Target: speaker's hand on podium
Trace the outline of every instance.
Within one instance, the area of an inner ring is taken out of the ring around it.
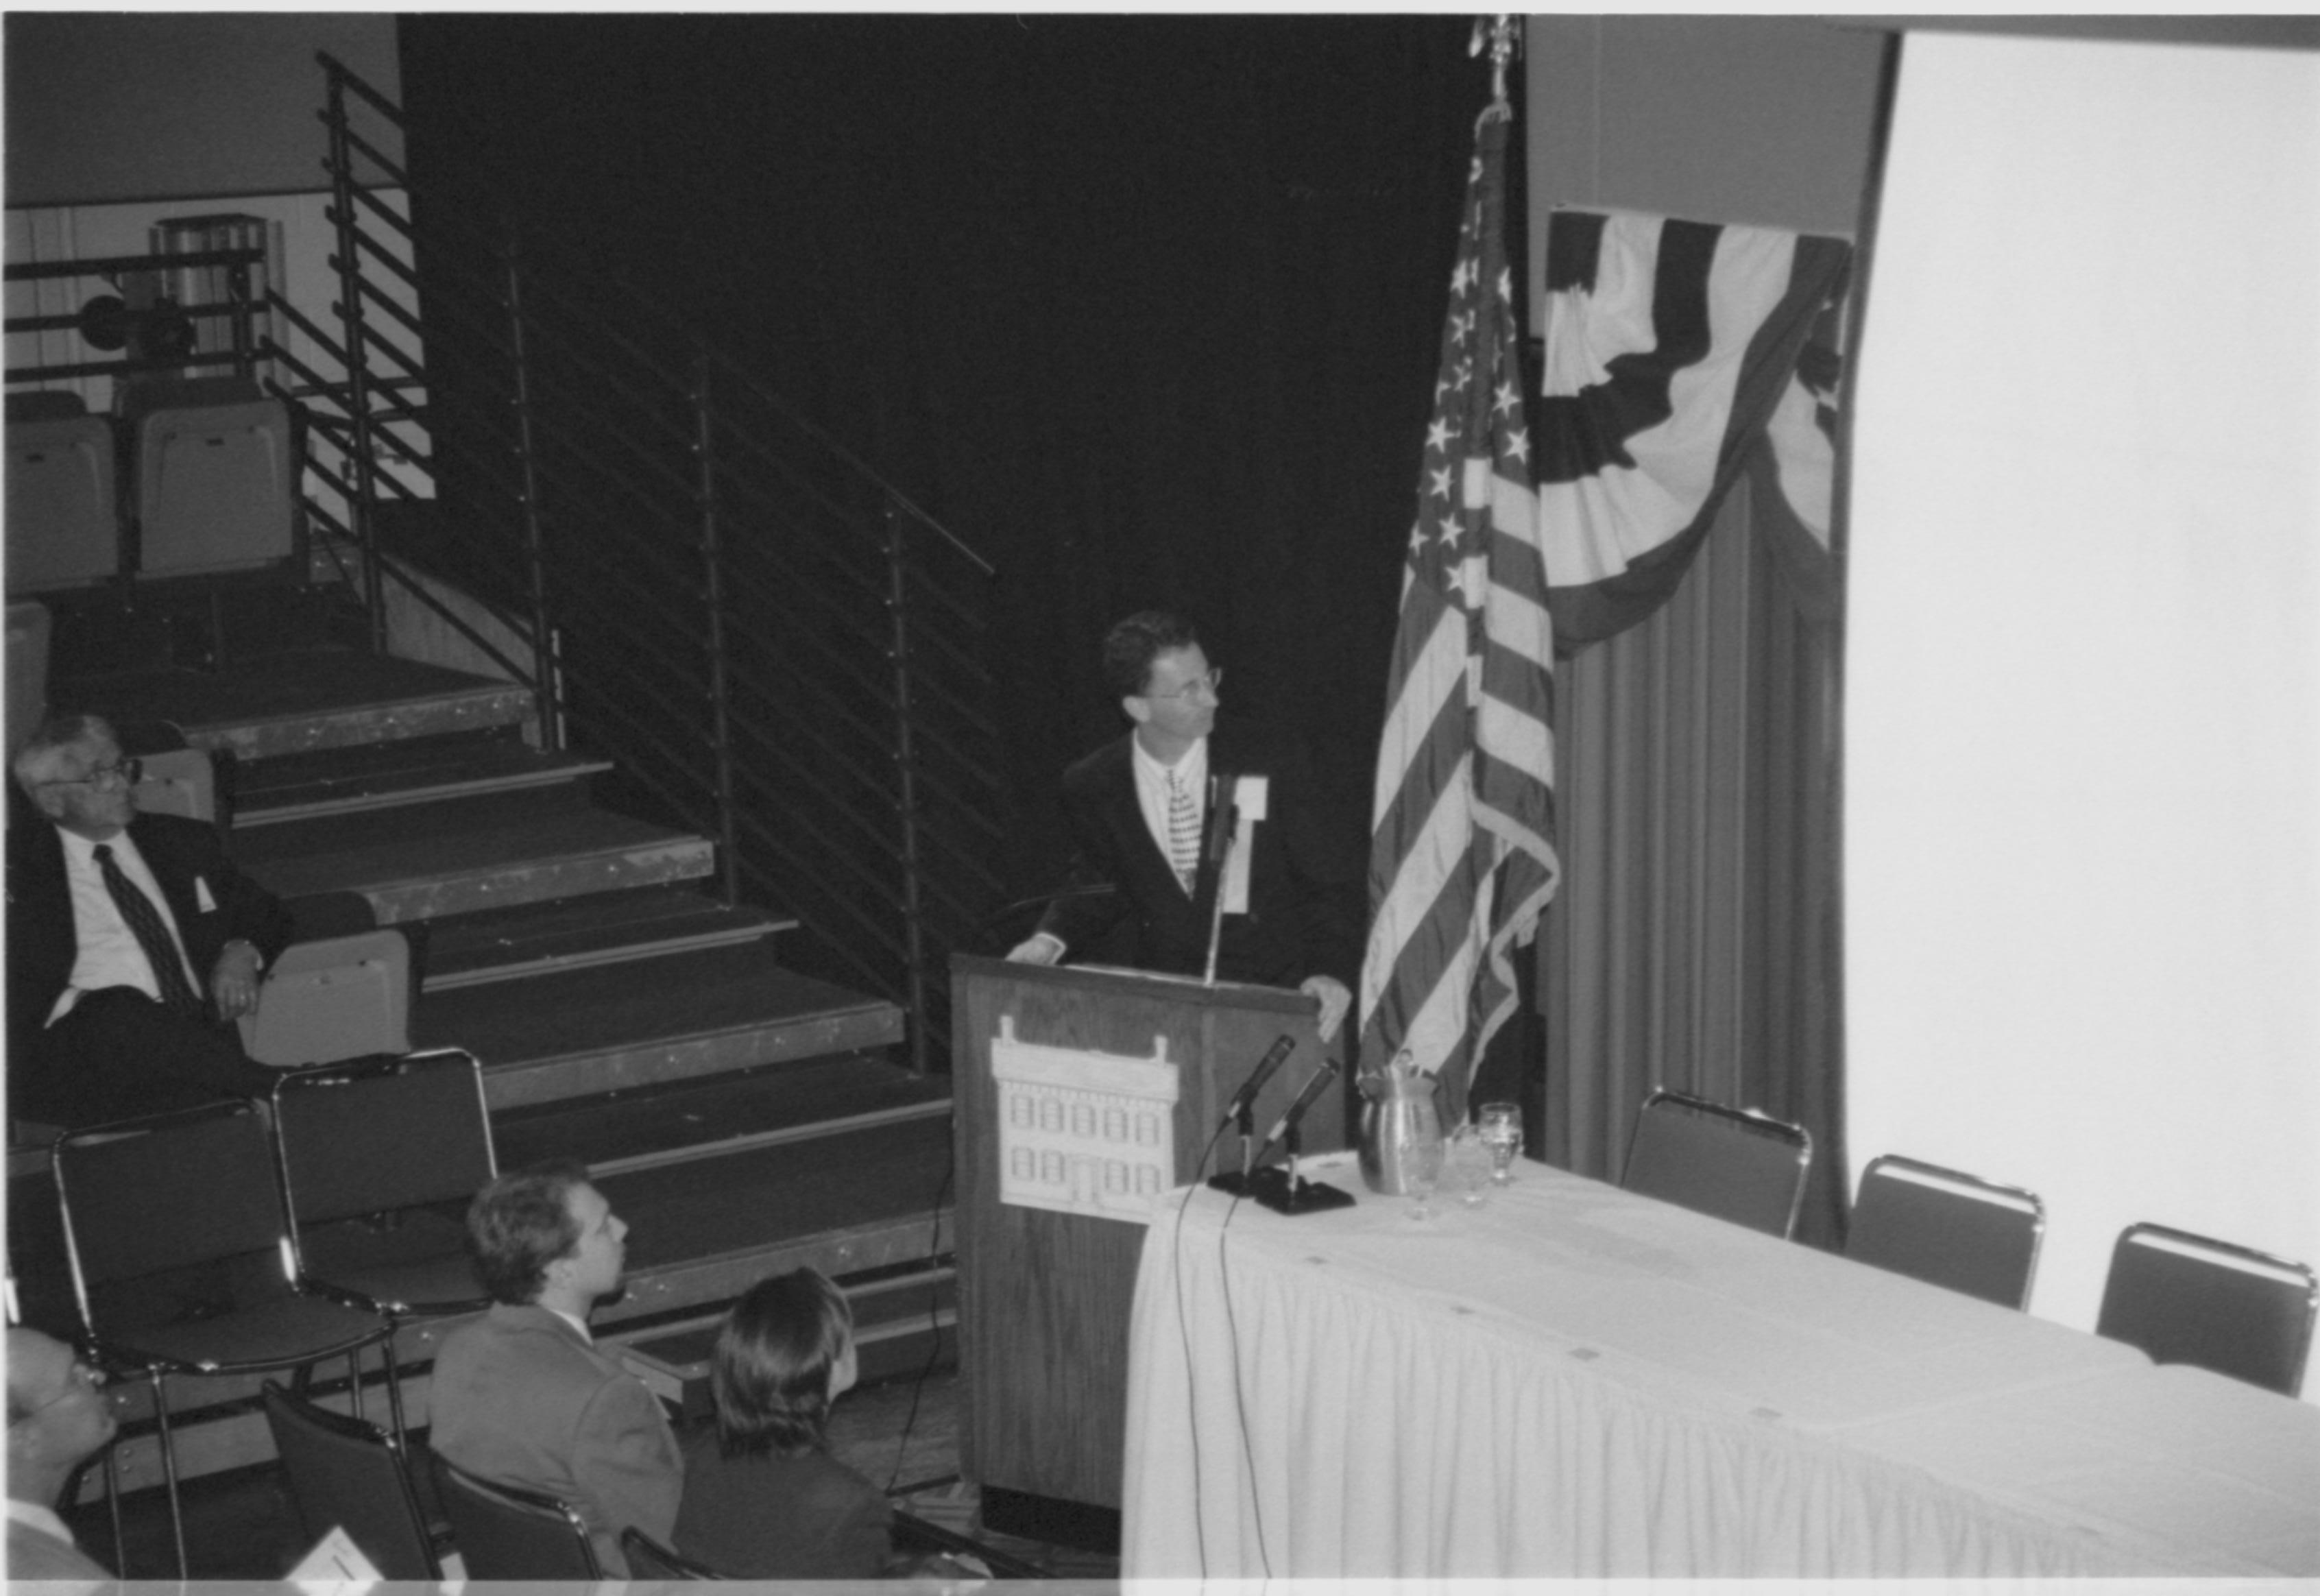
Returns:
[[[1317,1026],[1319,1039],[1324,1045],[1332,1040],[1351,1003],[1351,993],[1344,984],[1327,975],[1314,975],[1300,984],[1300,990],[1315,997],[1320,1005]]]
[[[1007,960],[1051,966],[1059,962],[1065,951],[1065,945],[1052,934],[1039,932],[1013,948],[1006,956]]]

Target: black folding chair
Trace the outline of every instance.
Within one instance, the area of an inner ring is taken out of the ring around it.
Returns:
[[[2017,1310],[2025,1306],[2045,1226],[2043,1201],[2031,1192],[1895,1155],[1873,1158],[1862,1174],[1847,1234],[1846,1256]]]
[[[578,1508],[554,1497],[482,1479],[434,1455],[443,1505],[451,1525],[455,1546],[470,1580],[602,1580],[606,1576]]]
[[[2116,1242],[2096,1327],[2097,1334],[2136,1345],[2156,1362],[2193,1365],[2293,1397],[2299,1395],[2320,1298],[2320,1283],[2310,1266],[2233,1244],[2155,1224],[2128,1226]]]
[[[302,1384],[316,1363],[344,1355],[358,1411],[360,1400],[360,1350],[385,1339],[391,1327],[376,1312],[303,1294],[290,1283],[287,1236],[268,1138],[257,1106],[236,1101],[89,1128],[62,1137],[51,1153],[73,1283],[92,1352],[112,1370],[140,1372],[150,1381],[181,1579],[186,1577],[184,1528],[166,1387],[168,1377],[235,1376],[292,1370]]]
[[[341,1528],[385,1580],[439,1582],[444,1575],[434,1542],[414,1490],[403,1442],[370,1423],[318,1407],[269,1379],[260,1390],[265,1412],[309,1546],[336,1528]]]
[[[1782,1238],[1792,1232],[1811,1156],[1810,1136],[1800,1127],[1663,1088],[1648,1095],[1639,1111],[1620,1183],[1622,1187]]]
[[[704,1564],[688,1558],[630,1525],[621,1533],[621,1546],[629,1564],[630,1578],[682,1581],[715,1581],[728,1578]]]
[[[285,1072],[274,1086],[274,1138],[298,1282],[306,1289],[384,1315],[396,1330],[415,1319],[482,1311],[491,1301],[467,1256],[464,1214],[468,1200],[498,1172],[480,1066],[471,1054],[451,1047],[395,1058],[370,1058]],[[403,1433],[403,1397],[391,1336],[386,1342],[386,1393],[397,1436]]]

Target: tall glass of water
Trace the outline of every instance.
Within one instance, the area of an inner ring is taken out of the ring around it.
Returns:
[[[1523,1129],[1520,1105],[1511,1102],[1490,1102],[1480,1105],[1476,1121],[1480,1139],[1491,1153],[1493,1183],[1501,1185],[1512,1183],[1512,1165],[1523,1145]]]

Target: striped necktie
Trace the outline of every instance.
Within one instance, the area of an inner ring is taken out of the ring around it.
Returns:
[[[126,876],[109,845],[98,844],[92,849],[106,887],[117,909],[135,936],[157,977],[163,1004],[176,1012],[190,1016],[200,1013],[202,1003],[186,975],[183,961],[168,929],[152,901]]]
[[[1192,793],[1178,770],[1168,771],[1168,824],[1170,861],[1183,891],[1190,896],[1193,893],[1200,853],[1200,818]]]

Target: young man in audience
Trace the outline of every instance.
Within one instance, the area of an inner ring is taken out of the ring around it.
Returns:
[[[6,1463],[7,1524],[5,1572],[10,1582],[112,1582],[115,1576],[81,1552],[54,1510],[77,1466],[113,1438],[118,1422],[97,1376],[67,1346],[35,1329],[9,1328],[5,1345],[8,1428]]]
[[[628,1573],[617,1537],[630,1524],[666,1545],[676,1519],[684,1478],[680,1451],[658,1401],[637,1376],[595,1347],[586,1322],[594,1301],[619,1290],[623,1275],[625,1226],[576,1163],[558,1162],[499,1176],[475,1197],[467,1213],[467,1242],[480,1278],[495,1301],[485,1315],[447,1335],[432,1371],[430,1446],[445,1460],[484,1479],[537,1491],[573,1503],[585,1518],[600,1562],[614,1578]]]
[[[284,905],[232,866],[213,827],[175,816],[138,814],[133,795],[137,761],[124,757],[113,727],[97,716],[68,715],[47,719],[13,756],[12,774],[33,812],[10,825],[6,853],[9,1114],[41,1123],[77,1126],[269,1091],[275,1073],[246,1057],[234,1020],[256,1006],[261,974],[291,941],[294,925]]]

